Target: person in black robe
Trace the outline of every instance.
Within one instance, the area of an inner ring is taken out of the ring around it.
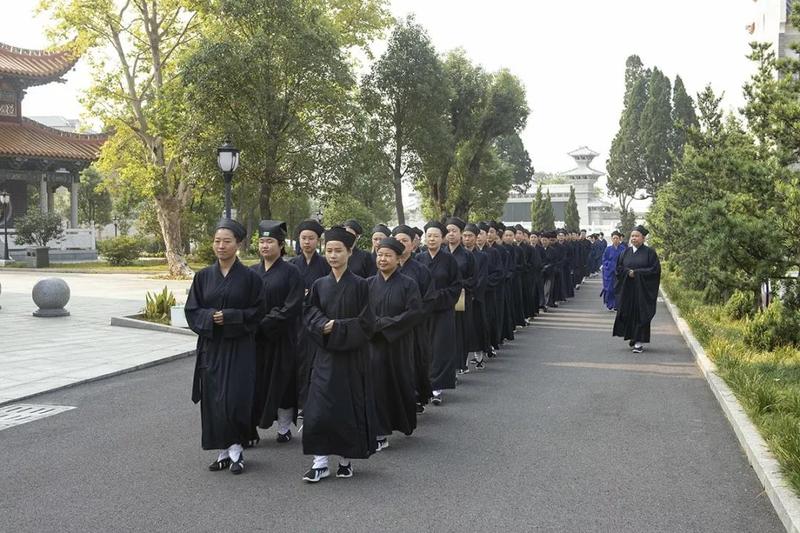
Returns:
[[[353,248],[352,253],[348,262],[348,268],[352,273],[365,279],[376,274],[377,270],[374,259],[371,253],[361,250],[356,244]],[[356,242],[363,233],[363,229],[359,222],[353,219],[346,221],[343,225],[347,230],[356,235]]]
[[[377,224],[372,230],[371,240],[372,242],[372,248],[371,255],[373,266],[373,276],[377,271],[376,263],[377,261],[377,248],[381,240],[390,236],[391,236],[391,231],[385,224]]]
[[[502,321],[498,314],[498,301],[502,296],[502,284],[505,277],[502,264],[502,256],[496,247],[491,244],[493,240],[489,233],[494,231],[487,222],[482,222],[478,224],[480,232],[477,241],[478,246],[485,254],[487,258],[487,283],[485,301],[487,332],[490,348],[486,354],[490,359],[496,356],[495,350],[499,349],[502,342],[501,335]]]
[[[562,253],[556,242],[556,232],[552,231],[547,233],[541,238],[543,247],[542,253],[543,257],[543,266],[542,270],[544,298],[544,311],[548,312],[549,308],[558,307],[558,302],[560,295],[560,290],[559,286],[561,278],[560,263],[562,260]]]
[[[371,342],[372,350],[371,369],[377,416],[377,452],[389,446],[388,438],[394,430],[407,435],[411,435],[417,424],[416,418],[417,404],[414,370],[414,330],[422,314],[422,301],[416,281],[400,273],[398,269],[401,258],[405,251],[405,246],[393,236],[380,240],[377,251],[378,274],[368,279],[370,303],[376,322]]]
[[[228,469],[236,475],[244,471],[243,445],[253,438],[254,429],[253,420],[257,350],[255,336],[258,325],[265,313],[265,291],[260,277],[239,262],[236,252],[247,231],[237,221],[226,219],[219,222],[214,234],[213,248],[218,261],[195,274],[184,309],[189,328],[198,335],[193,383],[192,401],[201,405],[202,448],[208,450],[220,450],[216,460],[207,467],[213,472]]]
[[[529,239],[532,253],[531,257],[532,269],[532,281],[534,288],[534,303],[537,316],[539,312],[544,306],[544,296],[542,270],[544,263],[540,238],[540,232],[531,232]]]
[[[338,225],[325,232],[325,256],[332,269],[330,274],[315,281],[304,305],[304,326],[313,349],[312,368],[304,414],[303,440],[303,454],[314,455],[312,467],[303,476],[304,481],[314,483],[329,476],[328,463],[330,454],[340,456],[337,477],[352,478],[353,470],[350,459],[367,458],[375,452],[377,444],[375,404],[370,369],[370,351],[369,342],[375,326],[375,318],[370,307],[368,281],[347,271],[347,264],[356,236]]]
[[[443,389],[455,389],[455,376],[459,355],[454,340],[456,336],[455,321],[455,305],[459,297],[462,286],[458,264],[454,257],[441,249],[447,231],[444,225],[437,221],[432,221],[425,225],[426,239],[426,250],[417,256],[418,260],[427,267],[431,275],[434,289],[434,297],[431,315],[431,343],[433,354],[431,369],[431,385],[433,389],[432,403],[439,406],[443,400]]]
[[[524,252],[516,245],[515,238],[515,230],[512,226],[507,226],[503,234],[503,241],[504,245],[509,252],[512,272],[511,294],[510,303],[511,321],[513,328],[525,326],[528,325],[524,315],[523,304],[523,297],[522,276],[525,268],[524,263]]]
[[[414,248],[411,256],[415,256],[423,251],[421,247],[423,236],[424,238],[424,231],[416,226],[412,228],[415,231]]]
[[[424,407],[429,401],[433,394],[430,375],[432,358],[431,343],[431,317],[435,300],[435,294],[430,272],[424,265],[413,257],[416,232],[414,228],[404,225],[399,225],[392,230],[392,236],[404,245],[405,249],[400,259],[400,273],[416,281],[422,300],[422,312],[414,329],[414,359],[415,387],[417,398],[416,410],[418,414],[423,413]]]
[[[474,328],[472,321],[472,303],[475,278],[475,264],[473,255],[465,250],[462,244],[462,231],[467,223],[458,217],[449,217],[444,224],[448,232],[445,237],[447,245],[444,249],[452,255],[458,263],[462,286],[461,296],[464,300],[464,311],[455,311],[456,331],[456,336],[454,340],[459,357],[455,364],[459,374],[464,374],[469,372],[468,362],[469,348],[474,343],[472,339]]]
[[[522,252],[522,260],[523,266],[521,274],[522,296],[522,303],[523,315],[527,321],[531,321],[536,313],[533,299],[534,295],[534,289],[532,271],[533,267],[532,260],[532,251],[530,250],[529,235],[529,231],[520,224],[515,226],[515,242]]]
[[[471,311],[471,323],[472,333],[468,340],[472,343],[467,346],[468,351],[473,354],[470,363],[474,365],[477,370],[481,370],[485,368],[484,356],[491,350],[487,332],[487,325],[485,307],[488,279],[488,256],[477,247],[478,237],[480,230],[476,224],[469,223],[465,226],[462,236],[465,250],[473,255],[475,267],[475,272],[472,290]]]
[[[513,253],[505,243],[503,239],[506,231],[505,225],[501,222],[496,222],[496,239],[494,245],[500,251],[503,261],[503,268],[505,276],[503,287],[502,296],[499,302],[498,313],[502,314],[501,329],[501,339],[508,341],[513,341],[515,337],[515,330],[516,326],[513,316],[513,278],[515,267],[515,262]]]
[[[290,263],[299,270],[304,284],[304,294],[308,294],[312,285],[316,280],[329,274],[331,269],[327,262],[317,251],[324,229],[318,221],[310,219],[300,223],[297,228],[298,240],[301,250],[300,254],[290,259]],[[304,334],[303,328],[298,328],[297,351],[297,357],[298,417],[302,417],[312,361],[312,352],[307,335]]]
[[[556,241],[552,245],[557,251],[559,258],[556,270],[558,276],[555,293],[557,302],[562,303],[566,302],[571,290],[575,288],[571,286],[571,252],[567,240],[567,234],[565,230],[560,229],[556,231]]]
[[[643,352],[642,343],[650,343],[650,326],[656,311],[661,271],[659,259],[655,250],[645,245],[644,240],[649,231],[639,224],[631,232],[629,238],[629,247],[619,256],[616,267],[615,295],[617,306],[617,312],[612,334],[628,340],[634,354]]]
[[[297,394],[297,342],[304,295],[304,283],[298,270],[294,265],[284,260],[287,227],[284,221],[264,220],[259,223],[259,253],[262,260],[251,267],[263,280],[267,313],[261,320],[256,337],[258,352],[256,371],[256,408],[254,412],[254,422],[264,429],[270,428],[276,420],[278,425],[277,443],[285,443],[291,440],[290,424],[296,422]]]

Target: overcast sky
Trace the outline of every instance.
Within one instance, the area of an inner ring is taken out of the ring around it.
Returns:
[[[749,37],[744,27],[752,21],[753,0],[559,0],[392,0],[392,11],[398,16],[415,13],[419,22],[427,28],[437,49],[442,52],[461,46],[474,61],[491,70],[507,67],[525,83],[531,113],[523,138],[538,171],[561,171],[570,169],[572,161],[565,153],[585,144],[601,154],[593,166],[603,171],[611,141],[617,129],[622,97],[624,64],[629,54],[638,54],[647,66],[659,66],[671,79],[679,73],[692,96],[710,82],[718,92],[726,91],[725,105],[734,110],[742,105],[742,85],[753,70],[747,58]],[[74,119],[83,112],[78,97],[88,83],[88,71],[81,63],[67,75],[67,83],[30,89],[22,107],[24,115],[59,115]],[[32,17],[37,0],[2,0],[3,15],[0,19],[0,41],[29,49],[46,46],[42,28],[48,22]]]

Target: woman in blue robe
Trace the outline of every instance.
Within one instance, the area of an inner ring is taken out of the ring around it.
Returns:
[[[612,311],[616,310],[615,290],[616,274],[616,267],[619,256],[625,251],[626,247],[622,240],[622,234],[618,231],[612,232],[612,244],[605,249],[602,256],[602,265],[603,287],[601,295],[608,310]]]

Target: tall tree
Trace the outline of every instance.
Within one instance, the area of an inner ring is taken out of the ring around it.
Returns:
[[[40,9],[48,11],[55,24],[49,34],[55,42],[70,42],[77,53],[87,52],[93,67],[93,83],[86,99],[90,112],[102,120],[107,128],[117,133],[103,146],[99,165],[102,170],[117,172],[125,176],[130,186],[146,191],[153,199],[171,275],[180,276],[192,274],[184,258],[184,246],[181,228],[182,213],[191,197],[191,184],[181,157],[182,135],[180,124],[183,108],[183,86],[176,67],[178,58],[189,42],[196,38],[201,27],[201,20],[193,10],[189,0],[142,0],[119,2],[108,0],[41,0]]]
[[[579,231],[580,227],[580,217],[577,204],[574,187],[570,186],[570,195],[565,207],[565,228],[570,231]]]
[[[673,153],[674,157],[678,162],[682,159],[689,129],[698,125],[693,99],[687,93],[682,80],[680,76],[676,76],[673,90],[672,117],[674,130]]]
[[[620,215],[628,212],[631,202],[635,199],[646,172],[644,164],[644,151],[640,141],[640,122],[647,101],[649,72],[645,70],[639,57],[634,55],[627,58],[625,74],[625,91],[618,132],[613,139],[607,162],[608,179],[607,184],[610,192],[619,200]]]
[[[427,33],[411,16],[396,25],[389,39],[386,51],[372,66],[370,73],[362,80],[361,91],[363,105],[371,120],[373,133],[385,152],[385,168],[389,171],[394,189],[394,202],[398,223],[405,224],[405,217],[402,194],[402,182],[407,172],[418,173],[420,164],[418,156],[414,149],[415,141],[427,135],[427,131],[438,126],[434,122],[440,120],[448,100],[448,91],[441,63]]]
[[[242,152],[238,180],[244,186],[248,183],[257,184],[257,189],[244,198],[257,198],[260,218],[272,218],[272,193],[278,188],[309,192],[336,170],[331,166],[341,146],[340,135],[349,126],[350,98],[355,82],[349,50],[382,31],[386,24],[384,1],[365,2],[361,0],[216,0],[208,3],[206,9],[216,17],[217,23],[210,27],[182,63],[191,114],[196,153],[209,153],[223,136],[230,134]]]
[[[542,227],[540,229],[547,231],[551,231],[555,230],[555,217],[552,202],[551,196],[548,189],[543,205]]]
[[[671,82],[658,68],[653,68],[648,84],[648,98],[642,113],[640,121],[640,141],[643,152],[645,173],[643,187],[648,197],[655,197],[659,188],[667,182],[671,176],[673,165],[673,157],[671,151],[673,146],[674,130],[674,124],[672,116],[671,91]]]
[[[91,223],[101,226],[108,224],[112,221],[112,202],[111,197],[108,191],[104,186],[104,178],[100,172],[95,168],[90,166],[81,173],[81,186],[79,190],[78,206],[79,222],[86,223]]]
[[[538,184],[534,198],[531,204],[531,217],[532,229],[536,231],[545,229],[544,206],[544,198],[541,184]]]

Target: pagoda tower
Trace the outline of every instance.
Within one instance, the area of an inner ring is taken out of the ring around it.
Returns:
[[[22,116],[22,104],[27,88],[62,81],[65,74],[72,69],[78,60],[78,56],[66,50],[54,51],[28,50],[0,43],[0,189],[10,193],[12,207],[7,215],[9,227],[13,227],[14,216],[22,216],[27,212],[29,186],[38,187],[40,194],[40,208],[44,213],[53,210],[53,193],[60,186],[66,186],[71,192],[70,227],[77,227],[79,174],[97,158],[106,136],[71,133],[51,128]]]
[[[568,153],[575,161],[577,167],[564,173],[563,176],[569,179],[570,185],[574,187],[580,218],[582,225],[587,225],[590,220],[589,211],[589,204],[596,196],[594,190],[597,181],[603,174],[603,173],[591,168],[590,163],[600,154],[584,146]]]

